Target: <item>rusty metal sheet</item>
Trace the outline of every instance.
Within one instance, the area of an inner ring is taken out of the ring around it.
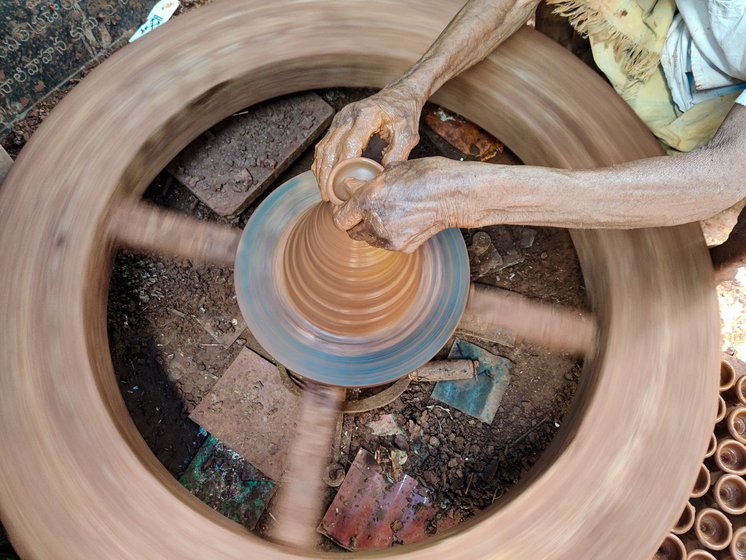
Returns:
[[[231,448],[273,480],[279,480],[285,467],[289,447],[295,432],[300,403],[300,392],[282,378],[277,367],[250,350],[244,348],[209,393],[191,413],[190,418]]]
[[[427,527],[437,512],[430,499],[418,485],[416,480],[406,475],[397,480],[391,480],[384,476],[373,455],[364,449],[360,449],[337,494],[321,522],[319,531],[347,550],[373,550],[386,548],[395,544],[410,544],[423,540],[427,535]]]
[[[425,123],[437,134],[458,150],[464,154],[485,161],[491,159],[503,151],[504,146],[499,140],[471,122],[467,121],[455,113],[434,105],[428,105],[424,112]]]
[[[237,453],[220,442],[214,435],[210,435],[200,449],[185,473],[180,479],[180,483],[201,500],[223,515],[239,523],[249,530],[253,530],[275,492],[275,484]]]
[[[263,103],[226,119],[193,141],[168,167],[169,171],[197,197],[219,215],[234,216],[240,213],[268,187],[327,127],[333,115],[333,109],[315,93],[305,93],[280,98]]]

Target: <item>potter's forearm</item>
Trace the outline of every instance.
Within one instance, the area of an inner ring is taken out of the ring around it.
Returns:
[[[746,197],[746,107],[736,106],[712,142],[698,150],[675,157],[656,157],[596,170],[573,171],[524,166],[493,166],[486,164],[468,164],[460,180],[470,194],[466,196],[471,213],[465,212],[459,219],[471,227],[497,223],[513,223],[582,228],[631,228],[675,225],[705,219],[735,204]]]
[[[392,85],[403,85],[424,101],[428,98],[447,81],[483,59],[501,43],[521,27],[534,12],[539,0],[469,0],[462,8],[420,60]]]

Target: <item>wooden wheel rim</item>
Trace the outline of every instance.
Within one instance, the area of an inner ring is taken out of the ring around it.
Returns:
[[[24,558],[263,558],[320,557],[314,552],[301,553],[260,540],[191,497],[156,460],[133,425],[116,386],[106,339],[106,301],[112,245],[107,236],[107,216],[123,199],[139,195],[162,167],[197,134],[235,111],[265,99],[290,92],[330,86],[382,86],[403,71],[429,45],[460,6],[456,1],[266,2],[219,2],[183,17],[111,57],[79,85],[49,117],[20,156],[0,192],[0,315],[5,319],[0,357],[0,444],[0,516]],[[648,558],[681,511],[705,450],[715,412],[717,385],[717,309],[705,245],[697,225],[660,230],[573,233],[601,333],[598,356],[587,360],[577,402],[541,463],[502,507],[444,538],[387,553],[408,558],[565,558]],[[660,153],[655,141],[605,83],[563,50],[530,30],[522,30],[489,59],[443,89],[435,100],[479,123],[505,141],[527,163],[572,167],[591,167]]]

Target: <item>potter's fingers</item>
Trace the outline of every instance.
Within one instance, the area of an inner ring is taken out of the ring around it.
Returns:
[[[417,144],[419,140],[419,136],[406,132],[402,132],[394,131],[390,137],[388,145],[383,154],[382,163],[385,167],[391,164],[407,160],[410,152]]]
[[[370,138],[368,131],[357,131],[353,130],[340,140],[337,150],[338,159],[337,163],[350,158],[361,156],[364,148],[367,144]]]
[[[431,226],[431,227],[421,232],[414,235],[403,244],[399,250],[404,253],[412,253],[440,230],[435,226]]]
[[[316,145],[315,150],[314,160],[311,167],[312,172],[317,181],[322,200],[324,202],[329,202],[329,198],[325,189],[321,187],[322,183],[321,178],[323,176],[321,160],[323,159],[324,148],[322,144],[323,140]]]
[[[332,170],[338,159],[336,152],[336,146],[330,146],[329,149],[322,150],[320,161],[318,165],[317,181],[324,200],[329,202],[329,189],[328,180]]]
[[[347,231],[359,224],[363,219],[363,213],[356,199],[353,197],[343,205],[335,208],[334,215],[334,222],[337,227],[343,231]]]
[[[362,222],[347,231],[348,235],[355,240],[364,242],[374,247],[386,249],[389,247],[388,241],[380,238],[375,233],[371,232],[366,223]]]

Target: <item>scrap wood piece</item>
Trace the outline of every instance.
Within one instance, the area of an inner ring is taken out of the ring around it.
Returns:
[[[423,540],[426,536],[426,528],[437,512],[430,499],[418,485],[417,481],[405,474],[399,479],[392,482],[383,475],[381,467],[377,464],[372,454],[364,449],[360,449],[337,494],[322,520],[318,530],[344,548],[351,551],[384,549],[395,544],[411,544]]]
[[[433,398],[474,417],[486,423],[491,424],[510,380],[512,364],[509,360],[486,351],[480,347],[457,338],[449,353],[449,359],[471,359],[479,362],[476,378],[472,379],[456,381],[441,381],[437,383],[432,394]]]
[[[279,481],[285,469],[289,447],[296,430],[296,424],[300,409],[300,393],[283,380],[277,367],[245,347],[209,393],[191,413],[190,418],[240,454],[244,458],[272,479]]]
[[[217,214],[228,217],[236,216],[250,204],[326,129],[333,115],[333,109],[315,93],[303,93],[272,100],[253,107],[223,121],[196,139],[169,164],[167,169],[197,197]]]
[[[239,523],[249,530],[253,530],[275,492],[275,484],[237,453],[224,445],[214,435],[210,435],[197,453],[192,462],[180,479],[180,483],[202,501],[223,515]]]
[[[443,108],[432,105],[428,105],[425,110],[425,123],[437,134],[454,147],[466,155],[478,158],[481,162],[491,159],[503,151],[504,145],[493,136],[474,124],[460,116]]]
[[[454,380],[471,379],[475,378],[478,366],[478,361],[465,359],[467,360],[433,360],[409,374],[410,380],[418,382],[434,382],[446,380]]]

